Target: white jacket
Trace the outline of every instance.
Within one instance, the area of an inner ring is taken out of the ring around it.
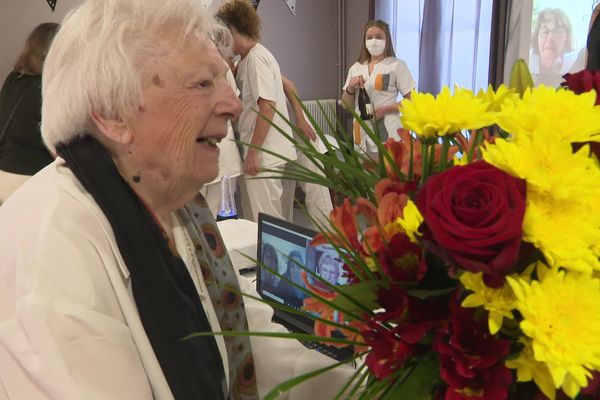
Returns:
[[[0,398],[21,399],[169,399],[173,397],[143,327],[130,292],[129,272],[119,252],[110,224],[96,204],[60,158],[31,179],[0,207]],[[330,364],[331,360],[289,339],[251,338],[260,396],[279,383],[294,376]],[[289,393],[289,398],[330,398],[353,371],[346,368],[305,384]],[[250,330],[286,331],[281,326],[271,323],[272,310],[264,304],[245,299]],[[242,291],[254,292],[249,281],[240,280]]]

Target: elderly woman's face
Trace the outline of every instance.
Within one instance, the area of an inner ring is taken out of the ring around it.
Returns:
[[[550,15],[542,24],[538,34],[538,47],[540,55],[540,67],[544,69],[560,68],[562,62],[561,58],[565,52],[565,47],[567,40],[567,30],[563,27],[558,25],[556,19]]]
[[[226,65],[209,39],[192,35],[180,50],[173,45],[167,54],[150,60],[145,68],[142,92],[143,99],[131,128],[134,133],[131,152],[137,152],[136,157],[143,162],[139,178],[144,179],[144,167],[153,173],[145,179],[153,179],[171,193],[188,193],[211,181],[217,176],[219,151],[216,142],[226,137],[228,120],[239,115],[241,111],[241,103],[226,80]]]
[[[337,264],[331,255],[326,254],[321,257],[319,267],[319,273],[322,278],[328,282],[333,285],[337,284],[337,281],[339,277],[339,269]]]

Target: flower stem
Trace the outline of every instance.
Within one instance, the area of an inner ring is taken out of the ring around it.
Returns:
[[[473,141],[471,146],[468,151],[467,158],[468,162],[470,163],[472,162],[475,151],[479,146],[481,144],[482,138],[482,131],[480,130],[476,130],[474,134],[475,134],[475,137]]]
[[[447,166],[447,162],[450,144],[450,138],[446,136],[445,135],[442,139],[442,148],[440,164],[440,171],[442,172],[446,170]]]
[[[424,183],[427,179],[429,175],[429,162],[428,157],[429,153],[428,150],[428,146],[425,142],[421,141],[421,154],[422,168],[422,172],[421,183]]]

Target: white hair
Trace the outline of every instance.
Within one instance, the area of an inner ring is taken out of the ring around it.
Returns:
[[[164,52],[167,42],[160,37],[166,30],[176,28],[180,46],[191,33],[230,40],[227,28],[217,23],[198,0],[87,0],[65,17],[49,51],[44,65],[42,79],[42,115],[41,132],[45,143],[53,152],[58,143],[65,143],[77,136],[85,134],[93,127],[91,118],[92,112],[110,118],[128,122],[140,103],[142,72],[144,65]]]

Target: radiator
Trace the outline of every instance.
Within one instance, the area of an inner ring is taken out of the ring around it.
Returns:
[[[337,99],[320,99],[318,100],[313,100],[303,101],[304,105],[310,114],[315,120],[317,125],[322,129],[325,134],[330,135],[334,134],[333,130],[330,128],[329,123],[336,124],[337,114]]]

